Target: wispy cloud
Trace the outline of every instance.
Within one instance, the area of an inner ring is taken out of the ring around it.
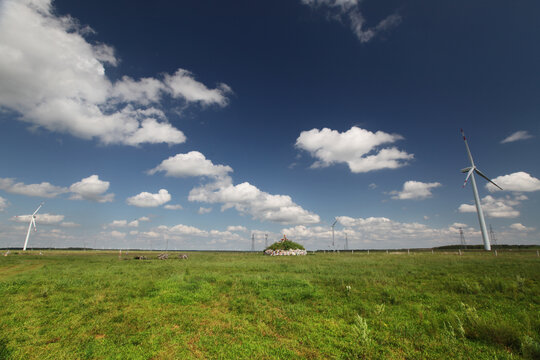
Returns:
[[[502,140],[501,143],[506,143],[518,141],[533,138],[533,136],[532,135],[527,132],[529,131],[519,130],[521,131],[517,131],[509,136]]]
[[[392,14],[383,19],[376,25],[372,27],[366,27],[366,21],[360,9],[359,5],[360,1],[356,0],[301,0],[302,3],[313,8],[323,7],[332,15],[331,17],[349,25],[353,33],[354,33],[361,43],[366,43],[383,33],[386,32],[400,24],[402,20],[401,16],[397,14]]]

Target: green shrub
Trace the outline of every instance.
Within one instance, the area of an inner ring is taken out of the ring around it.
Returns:
[[[264,250],[267,250],[269,249],[274,250],[288,250],[295,249],[306,250],[303,246],[299,244],[289,240],[285,240],[285,241],[276,242]]]

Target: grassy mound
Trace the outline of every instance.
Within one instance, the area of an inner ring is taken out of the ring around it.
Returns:
[[[286,241],[282,241],[276,242],[264,250],[267,250],[269,249],[274,250],[290,250],[295,249],[306,250],[303,246],[299,244],[289,240],[284,240]]]

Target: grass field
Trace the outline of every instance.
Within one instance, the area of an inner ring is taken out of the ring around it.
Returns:
[[[460,256],[455,253],[339,253],[318,254],[299,257],[266,257],[260,254],[224,253],[189,253],[189,260],[172,259],[156,260],[158,253],[145,253],[151,260],[133,260],[138,253],[131,252],[120,260],[117,253],[89,251],[69,252],[45,252],[42,257],[36,252],[0,257],[0,358],[29,359],[373,359],[540,359],[540,261],[535,252],[504,252],[495,257],[493,253],[475,252]]]

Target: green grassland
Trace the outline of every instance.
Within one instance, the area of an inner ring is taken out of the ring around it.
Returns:
[[[540,261],[535,252],[500,252],[496,258],[493,253],[469,252],[460,257],[454,250],[443,253],[332,253],[293,257],[269,257],[253,253],[190,253],[187,260],[176,259],[172,251],[169,260],[157,260],[157,253],[131,252],[120,260],[117,253],[94,251],[62,252],[45,250],[42,257],[35,252],[0,257],[0,358],[17,359],[473,359],[540,359]],[[147,255],[150,260],[133,260],[134,255]]]

